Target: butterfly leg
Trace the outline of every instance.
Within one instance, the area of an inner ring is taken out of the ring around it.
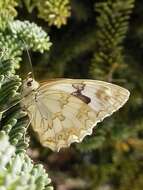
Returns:
[[[33,119],[33,115],[24,107],[23,106],[23,111],[26,111],[29,116],[30,114],[30,118],[25,128],[24,138],[24,142],[26,142],[26,134],[29,127]]]

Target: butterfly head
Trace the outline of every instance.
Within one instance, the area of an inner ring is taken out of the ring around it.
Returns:
[[[22,92],[23,96],[30,94],[32,91],[36,91],[39,86],[39,83],[38,82],[33,79],[35,78],[33,78],[31,73],[28,73],[28,75],[26,79],[24,81],[22,85]]]

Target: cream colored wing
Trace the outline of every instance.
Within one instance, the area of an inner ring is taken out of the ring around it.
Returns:
[[[81,100],[74,96],[69,94],[69,93],[58,91],[60,90],[50,90],[46,89],[48,90],[43,94],[43,93],[38,95],[35,103],[30,105],[28,108],[28,113],[30,118],[32,113],[33,117],[32,124],[33,129],[37,134],[42,145],[46,147],[48,147],[54,151],[59,151],[61,148],[70,146],[71,143],[76,142],[81,142],[83,138],[87,135],[88,135],[92,134],[92,130],[97,121],[96,118],[96,112],[93,110],[86,104]]]
[[[41,93],[46,93],[47,90],[56,90],[69,93],[69,94],[73,95],[79,99],[80,99],[98,114],[98,120],[101,120],[110,115],[124,105],[128,99],[130,94],[128,90],[117,85],[101,81],[96,80],[92,80],[72,79],[61,79],[59,80],[53,81],[43,85],[40,89]]]
[[[29,112],[34,113],[33,118],[32,124],[34,131],[36,131],[39,137],[40,141],[42,145],[50,148],[55,151],[59,151],[63,147],[68,147],[71,143],[76,142],[81,142],[84,137],[88,135],[92,134],[92,130],[95,125],[106,117],[110,115],[115,111],[122,107],[124,103],[128,100],[129,96],[129,91],[119,86],[104,82],[100,81],[90,80],[82,80],[64,79],[53,81],[48,83],[44,84],[38,89],[38,93],[37,98],[35,104],[29,107]]]

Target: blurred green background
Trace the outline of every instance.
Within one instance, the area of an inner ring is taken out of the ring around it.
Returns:
[[[60,153],[54,153],[48,149],[41,147],[32,130],[28,130],[31,136],[30,147],[27,152],[36,163],[43,163],[53,181],[56,190],[143,190],[143,1],[135,0],[62,0],[24,0],[14,1],[11,2],[17,2],[17,6],[14,9],[18,20],[28,20],[35,23],[40,26],[49,34],[52,45],[49,51],[42,53],[30,52],[35,78],[40,81],[50,78],[64,77],[69,78],[87,78],[107,81],[115,83],[129,89],[131,93],[131,97],[125,106],[119,111],[111,116],[98,125],[91,136],[86,137],[81,144],[73,144],[70,148],[60,151]],[[27,53],[24,52],[19,75],[24,78],[30,67]]]

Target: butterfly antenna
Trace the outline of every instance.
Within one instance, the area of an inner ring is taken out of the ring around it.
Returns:
[[[30,62],[31,72],[30,73],[32,74],[32,78],[36,78],[34,77],[34,73],[32,63],[30,54],[27,46],[26,42],[22,39],[24,46],[26,50],[26,52],[28,56],[29,64]]]
[[[10,109],[19,104],[19,102],[20,104],[22,100],[23,102],[24,98],[23,96],[21,99],[17,101],[13,104],[7,108],[3,110],[0,110],[0,114],[1,112],[2,114],[6,112]]]

